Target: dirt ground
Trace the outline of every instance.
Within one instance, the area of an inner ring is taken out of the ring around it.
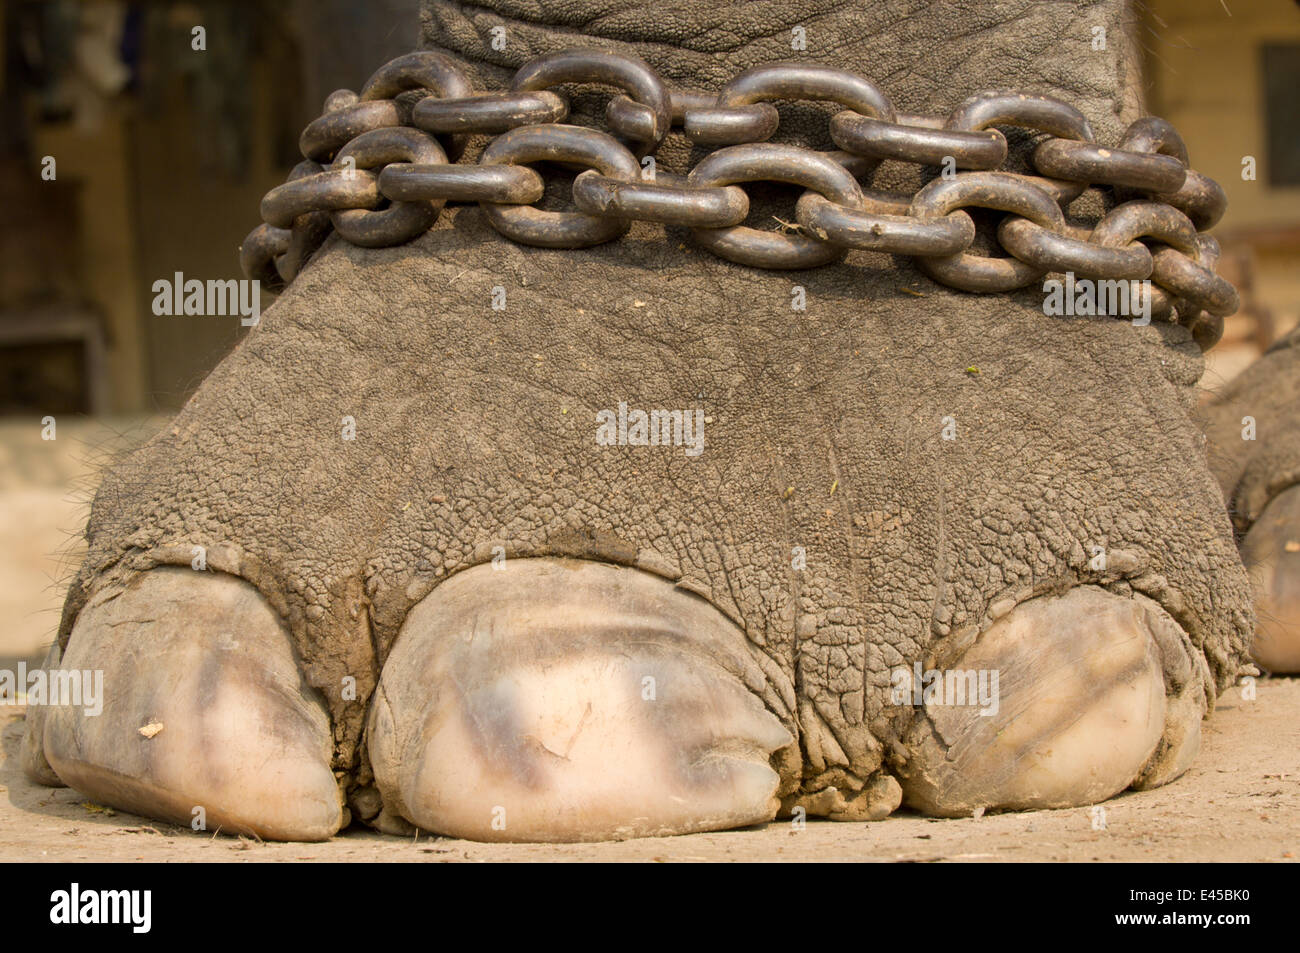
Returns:
[[[1253,701],[1236,689],[1222,697],[1215,714],[1205,724],[1202,752],[1189,772],[1173,784],[1153,791],[1128,793],[1103,805],[1105,829],[1095,829],[1093,808],[983,816],[977,819],[935,820],[901,813],[876,824],[809,821],[801,830],[784,821],[741,831],[585,845],[485,844],[422,835],[409,841],[356,828],[320,844],[275,844],[187,830],[104,809],[68,789],[47,789],[26,781],[17,763],[24,716],[21,707],[0,708],[0,861],[116,861],[189,862],[314,861],[337,862],[398,861],[750,861],[1293,861],[1300,855],[1300,679],[1260,679]]]

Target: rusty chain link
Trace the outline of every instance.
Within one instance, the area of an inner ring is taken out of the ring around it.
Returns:
[[[401,56],[377,70],[359,93],[337,90],[299,139],[306,160],[261,202],[264,223],[250,233],[240,250],[244,273],[277,288],[290,281],[333,229],[352,244],[379,248],[409,242],[431,228],[446,202],[477,202],[494,229],[518,243],[549,248],[581,248],[618,239],[636,220],[690,228],[696,243],[733,262],[762,268],[803,269],[838,261],[852,248],[914,257],[929,277],[960,290],[994,293],[1025,287],[1052,272],[1113,281],[1151,280],[1153,315],[1185,324],[1204,350],[1215,344],[1239,299],[1231,284],[1214,274],[1219,245],[1203,233],[1223,216],[1227,199],[1218,184],[1189,168],[1186,147],[1169,122],[1151,116],[1135,121],[1115,148],[1100,145],[1082,112],[1053,97],[995,90],[968,98],[945,119],[898,113],[886,93],[857,73],[820,65],[777,62],[737,74],[716,93],[671,89],[651,67],[635,57],[577,48],[539,57],[519,68],[508,91],[476,92],[452,58],[430,50]],[[767,142],[780,128],[779,100],[817,100],[843,107],[828,120],[832,152]],[[802,187],[792,225],[766,232],[746,225],[751,200],[740,182],[781,182]],[[604,115],[610,133],[566,123],[569,102],[554,88],[568,84],[601,85],[615,90]],[[643,167],[675,126],[696,146],[713,148],[685,176]],[[869,185],[876,168],[884,160],[940,168],[938,175],[912,195],[879,192]],[[546,187],[536,162],[551,162],[579,170],[572,186],[573,212],[537,209]],[[998,127],[1019,127],[1041,137],[1029,156],[1037,176],[999,171],[1008,158],[1008,140]],[[1117,204],[1093,225],[1067,220],[1066,207],[1095,186],[1110,190]],[[995,233],[1008,258],[975,254],[976,226],[967,208],[1004,212]],[[456,164],[472,135],[494,135],[474,164]]]

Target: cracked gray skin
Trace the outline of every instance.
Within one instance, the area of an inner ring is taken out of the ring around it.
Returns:
[[[1286,489],[1300,482],[1300,327],[1281,337],[1254,363],[1213,396],[1204,411],[1211,469],[1221,486],[1236,530],[1244,535],[1259,518],[1267,505]],[[1243,440],[1243,419],[1248,416],[1255,419],[1255,439]]]
[[[1260,625],[1252,648],[1254,658],[1269,672],[1300,674],[1300,508],[1300,328],[1296,328],[1273,344],[1264,355],[1225,386],[1203,408],[1211,468],[1222,489],[1246,564],[1252,574]]]
[[[59,638],[64,647],[86,599],[158,565],[190,565],[194,546],[206,546],[208,566],[251,582],[288,627],[305,681],[323,696],[332,723],[332,766],[352,798],[373,789],[364,726],[380,671],[410,610],[447,580],[493,558],[567,556],[641,568],[701,597],[742,630],[764,679],[756,695],[798,742],[775,760],[783,798],[841,783],[852,789],[903,770],[923,712],[888,701],[892,669],[952,662],[1014,604],[1082,585],[1150,597],[1183,629],[1205,680],[1202,708],[1238,676],[1253,626],[1250,588],[1191,411],[1204,360],[1184,328],[1104,319],[1044,317],[1039,289],[982,297],[931,283],[908,260],[855,252],[843,263],[795,274],[749,269],[710,256],[677,230],[639,224],[619,242],[581,251],[528,249],[496,236],[475,206],[448,208],[431,232],[405,247],[369,251],[331,239],[246,338],[208,377],[171,426],[107,475],[93,505],[87,559],[69,592]],[[638,54],[675,85],[714,89],[743,67],[790,58],[790,26],[803,24],[810,40],[800,59],[856,69],[878,82],[901,110],[944,115],[970,94],[993,87],[1059,95],[1085,112],[1103,143],[1141,113],[1125,4],[1005,2],[983,10],[915,2],[877,6],[805,1],[711,5],[500,1],[478,6],[433,1],[424,12],[425,44],[459,56],[479,87],[496,88],[532,56],[582,44]],[[706,450],[596,446],[595,413],[624,401],[637,408],[702,408]],[[785,106],[778,139],[824,147],[825,108]],[[684,172],[688,148],[676,133],[660,152],[660,168]],[[885,184],[916,188],[917,169],[885,169]],[[791,286],[806,288],[807,312],[791,311]],[[1107,27],[1108,50],[1091,49],[1092,25]],[[507,48],[492,51],[490,29],[506,26]],[[1107,569],[1089,568],[1095,546],[1108,551]],[[504,313],[489,306],[494,286],[507,291]],[[356,419],[356,440],[340,438],[343,417]],[[944,417],[955,419],[957,439],[941,440]],[[355,700],[340,694],[343,678],[356,678]],[[806,570],[791,568],[796,546],[806,551]]]

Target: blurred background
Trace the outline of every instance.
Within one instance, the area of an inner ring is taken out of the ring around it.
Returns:
[[[84,552],[80,537],[101,464],[153,434],[245,332],[238,317],[158,317],[152,313],[153,281],[178,272],[203,279],[241,278],[237,248],[258,219],[259,200],[299,159],[297,137],[333,89],[358,88],[379,64],[419,46],[418,0],[0,0],[0,355],[0,669],[42,658],[57,626],[63,587]],[[204,26],[206,50],[192,50],[194,26]],[[42,419],[55,417],[56,440],[44,441]],[[41,178],[46,156],[55,158],[55,179]]]
[[[298,160],[297,135],[335,88],[357,89],[379,64],[418,45],[418,0],[0,0],[0,406],[0,665],[41,654],[57,623],[62,582],[80,560],[80,533],[99,463],[152,434],[244,333],[238,318],[154,316],[152,283],[160,277],[240,278],[237,247],[258,220],[258,202]],[[1300,9],[1295,0],[1148,0],[1138,5],[1138,35],[1144,51],[1148,112],[1169,119],[1184,135],[1195,167],[1225,186],[1229,211],[1215,231],[1224,251],[1219,270],[1240,289],[1243,305],[1211,356],[1204,387],[1220,387],[1300,319]],[[220,40],[192,51],[194,26]],[[45,416],[57,418],[57,440],[41,439]],[[1254,157],[1254,179],[1243,179],[1243,158]],[[54,179],[41,178],[52,156]]]

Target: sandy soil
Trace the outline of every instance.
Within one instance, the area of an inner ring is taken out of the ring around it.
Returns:
[[[1294,861],[1300,854],[1300,679],[1259,680],[1256,699],[1246,701],[1238,690],[1230,691],[1207,723],[1201,755],[1186,776],[1159,790],[1126,794],[1105,804],[1105,829],[1095,829],[1091,808],[984,816],[977,819],[933,820],[903,813],[877,823],[808,822],[801,831],[785,821],[742,831],[586,845],[530,845],[484,844],[424,836],[408,841],[356,828],[322,844],[273,844],[191,831],[103,809],[70,790],[35,786],[20,774],[17,755],[23,724],[22,708],[0,708],[0,861],[408,861],[1049,861]]]

